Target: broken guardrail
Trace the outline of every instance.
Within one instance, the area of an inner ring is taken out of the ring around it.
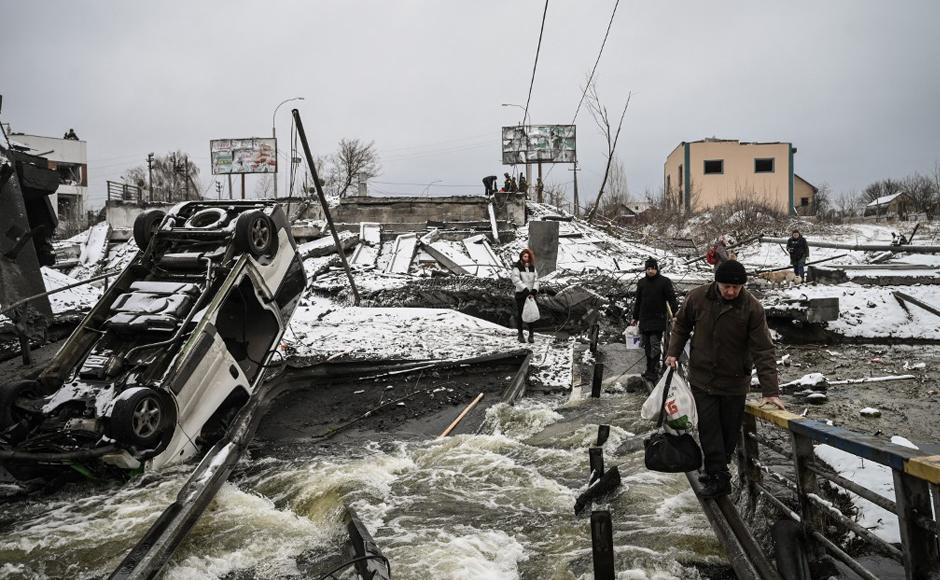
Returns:
[[[741,480],[755,498],[762,495],[784,515],[801,526],[804,540],[808,541],[818,555],[827,552],[865,579],[879,578],[827,537],[827,522],[833,522],[849,530],[883,554],[901,563],[908,579],[932,578],[940,574],[940,554],[937,541],[940,530],[933,507],[940,507],[940,456],[928,454],[785,411],[765,409],[748,402],[742,427],[741,442],[736,453]],[[901,539],[901,549],[886,542],[844,515],[819,495],[819,479],[826,480],[897,515]],[[857,483],[832,472],[816,461],[813,443],[822,443],[890,468],[893,474],[895,497],[894,502]],[[795,480],[773,470],[760,461],[759,449],[760,445],[793,462]],[[792,448],[787,449],[758,434],[757,419],[771,426],[790,431]],[[763,484],[764,475],[771,477],[798,498],[799,513],[792,510]]]

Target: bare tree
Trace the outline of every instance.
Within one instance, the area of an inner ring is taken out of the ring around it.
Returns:
[[[879,198],[895,194],[903,190],[901,182],[891,179],[884,179],[873,183],[869,185],[863,190],[862,195],[863,200],[867,203],[874,201]]]
[[[830,186],[826,183],[822,183],[818,188],[814,196],[813,211],[816,216],[823,218],[832,211],[831,197],[832,197]]]
[[[901,181],[902,190],[910,197],[916,211],[923,212],[929,216],[932,215],[940,200],[940,191],[934,177],[928,177],[918,173],[914,173]]]
[[[622,206],[628,204],[631,199],[627,183],[626,174],[622,163],[619,159],[615,157],[610,166],[610,173],[607,185],[607,195],[600,204],[597,210],[600,215],[611,220],[616,220],[622,212]]]
[[[265,173],[256,181],[254,193],[257,198],[267,198],[272,196],[274,183],[272,174]]]
[[[375,147],[374,142],[364,143],[358,139],[344,139],[340,141],[337,152],[330,160],[329,181],[338,197],[345,197],[350,187],[360,179],[369,179],[379,175],[381,170],[379,156]]]
[[[189,158],[188,154],[178,150],[164,155],[155,155],[152,166],[153,170],[152,197],[155,200],[169,201],[200,198],[201,186],[199,182],[199,167]],[[127,170],[123,176],[124,181],[145,188],[149,179],[147,165],[140,165]]]
[[[551,183],[543,187],[543,195],[546,203],[560,209],[567,209],[568,203],[567,194],[563,186],[557,183]]]
[[[834,199],[834,204],[841,218],[848,217],[857,215],[859,211],[860,207],[863,203],[863,198],[857,191],[842,191]]]
[[[600,205],[610,174],[616,148],[625,115],[633,92],[629,92],[615,131],[612,128],[607,109],[601,102],[598,94],[596,80],[592,80],[588,86],[587,96],[588,106],[592,116],[607,144],[607,161],[603,179],[593,206],[587,217],[588,222],[592,221]]]

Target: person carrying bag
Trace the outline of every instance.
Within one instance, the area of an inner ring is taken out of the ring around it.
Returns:
[[[644,440],[645,456],[645,465],[649,470],[668,473],[683,473],[698,470],[702,464],[702,453],[698,444],[689,432],[678,434],[670,433],[667,418],[682,412],[682,423],[694,428],[694,409],[684,413],[678,409],[668,409],[667,402],[670,398],[670,388],[677,369],[671,368],[652,395],[656,395],[662,386],[658,410],[657,431]],[[672,405],[677,406],[675,398],[673,398]]]

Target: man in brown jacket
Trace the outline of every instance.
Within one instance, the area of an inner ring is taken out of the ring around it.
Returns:
[[[698,426],[705,467],[702,495],[708,497],[727,495],[731,490],[729,464],[735,448],[744,413],[745,398],[750,389],[752,368],[756,366],[758,378],[763,395],[761,405],[768,404],[783,409],[785,405],[780,401],[774,348],[763,307],[744,287],[747,277],[744,266],[734,259],[721,263],[715,273],[715,281],[692,290],[687,296],[675,319],[666,360],[667,365],[675,367],[686,343],[691,335],[689,378],[698,413]]]

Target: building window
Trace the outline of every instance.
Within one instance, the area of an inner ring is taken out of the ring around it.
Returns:
[[[671,191],[671,176],[667,175],[666,178],[666,191],[669,192]]]
[[[723,174],[723,160],[704,160],[704,174]]]
[[[678,170],[678,187],[681,188],[683,187],[683,167],[680,163]]]
[[[755,158],[754,163],[754,173],[774,173],[774,158]]]
[[[807,197],[801,197],[800,203],[801,207],[808,207],[809,205],[809,198]]]

